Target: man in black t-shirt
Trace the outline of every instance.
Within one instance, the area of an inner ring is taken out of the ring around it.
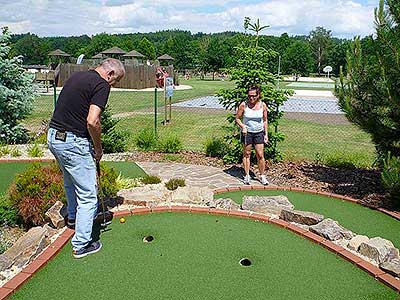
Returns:
[[[64,186],[67,198],[68,222],[69,226],[75,224],[75,233],[72,239],[73,255],[76,259],[100,251],[102,244],[98,241],[92,241],[92,231],[93,221],[97,213],[97,195],[96,166],[94,160],[98,162],[102,159],[103,152],[101,142],[101,136],[100,115],[106,106],[111,87],[125,75],[124,65],[119,60],[109,58],[104,61],[94,70],[74,73],[66,82],[58,98],[53,116],[51,120],[48,135],[49,148],[57,160],[63,172],[64,178]],[[91,141],[94,145],[92,150]]]

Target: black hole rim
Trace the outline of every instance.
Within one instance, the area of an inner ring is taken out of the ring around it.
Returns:
[[[144,236],[143,241],[145,243],[150,243],[154,241],[154,236],[150,235],[146,235],[148,236]]]
[[[252,265],[252,261],[248,258],[241,258],[239,262],[241,266],[246,267],[248,267]]]

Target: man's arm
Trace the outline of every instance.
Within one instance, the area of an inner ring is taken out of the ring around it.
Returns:
[[[94,148],[94,156],[96,160],[96,161],[100,161],[103,154],[103,152],[101,142],[101,130],[100,117],[102,110],[99,106],[93,104],[91,105],[90,106],[89,111],[87,119],[87,126],[88,130],[93,142]]]

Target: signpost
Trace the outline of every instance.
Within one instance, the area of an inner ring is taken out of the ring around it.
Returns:
[[[171,99],[173,95],[173,87],[174,89],[173,82],[173,77],[165,77],[164,80],[164,109],[165,114],[164,117],[164,125],[165,125],[171,121],[171,112],[172,108]],[[169,112],[168,117],[167,115],[167,109]],[[168,105],[168,109],[167,107]]]

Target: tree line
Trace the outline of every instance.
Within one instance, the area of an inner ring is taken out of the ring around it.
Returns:
[[[213,72],[232,67],[239,58],[235,49],[251,42],[251,33],[227,32],[209,34],[178,30],[166,30],[157,32],[146,33],[114,34],[101,33],[90,37],[86,35],[66,37],[39,37],[33,33],[19,34],[12,35],[12,55],[22,55],[24,64],[49,64],[48,53],[53,50],[60,49],[75,57],[84,54],[86,58],[90,58],[98,53],[114,46],[119,47],[126,51],[136,50],[145,55],[146,59],[153,60],[157,57],[166,53],[175,58],[174,65],[178,70],[195,69],[205,72]],[[321,74],[323,69],[327,64],[333,67],[333,74],[339,75],[340,66],[346,67],[346,52],[350,50],[351,40],[332,37],[332,32],[322,27],[318,27],[305,36],[289,36],[286,32],[280,36],[259,35],[259,46],[278,52],[281,62],[281,74],[295,74],[308,75],[312,73]],[[270,62],[272,70],[278,71],[279,58]],[[366,37],[360,42],[367,47],[371,37]]]

